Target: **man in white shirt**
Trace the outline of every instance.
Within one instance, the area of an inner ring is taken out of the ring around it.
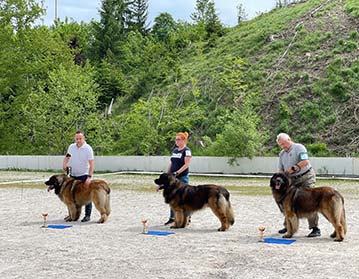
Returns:
[[[94,156],[92,147],[86,143],[84,133],[81,131],[77,131],[75,134],[75,142],[69,146],[67,153],[63,161],[63,167],[64,171],[68,171],[70,164],[71,168],[70,176],[85,183],[85,185],[89,186],[94,170]],[[92,203],[88,203],[85,208],[85,215],[81,222],[86,222],[90,220],[91,213],[92,209]]]

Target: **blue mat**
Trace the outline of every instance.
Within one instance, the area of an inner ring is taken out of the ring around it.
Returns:
[[[174,232],[158,231],[148,231],[147,234],[150,235],[166,236],[169,235],[174,234]]]
[[[55,225],[47,225],[47,228],[56,229],[64,229],[72,227],[71,225],[64,225],[59,224]]]
[[[296,241],[297,240],[291,239],[275,238],[264,238],[264,243],[278,244],[282,244],[289,245]]]

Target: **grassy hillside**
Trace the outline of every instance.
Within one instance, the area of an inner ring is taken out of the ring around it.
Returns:
[[[278,150],[275,144],[275,135],[282,131],[289,132],[294,140],[306,144],[312,154],[317,156],[340,155],[357,155],[359,151],[359,59],[358,6],[357,1],[323,0],[313,0],[275,9],[252,20],[230,29],[226,35],[219,39],[214,47],[208,48],[193,46],[183,59],[182,76],[174,86],[188,92],[200,92],[202,98],[218,100],[209,109],[210,118],[220,109],[236,106],[241,109],[244,103],[250,103],[252,108],[259,116],[261,121],[259,127],[262,134],[266,135],[264,154],[275,154]],[[235,68],[239,69],[237,77],[240,94],[228,96],[224,86],[218,91],[216,85],[222,73],[236,75]],[[187,100],[194,100],[190,93]]]

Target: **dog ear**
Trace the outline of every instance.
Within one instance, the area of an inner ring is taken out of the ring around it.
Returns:
[[[64,175],[57,175],[55,181],[56,179],[56,183],[57,185],[55,186],[59,186],[63,184],[64,179]]]

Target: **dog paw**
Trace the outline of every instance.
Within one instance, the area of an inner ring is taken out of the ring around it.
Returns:
[[[175,225],[170,226],[171,229],[175,229],[179,228]]]
[[[289,234],[285,234],[285,236],[284,234],[282,238],[291,238],[293,236]]]

